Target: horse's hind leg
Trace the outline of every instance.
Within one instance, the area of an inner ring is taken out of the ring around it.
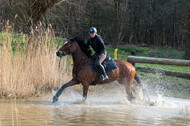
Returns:
[[[130,100],[134,99],[134,97],[132,91],[132,86],[135,76],[135,70],[131,70],[130,74],[128,74],[127,73],[126,78],[122,78],[119,80],[118,81],[119,83],[123,83],[125,87],[126,92],[128,96],[127,96],[129,101],[132,101]]]
[[[150,99],[147,92],[143,86],[143,85],[138,75],[136,73],[135,75],[135,79],[139,85],[138,84],[138,88],[142,90],[143,96],[143,98]],[[138,90],[138,92],[139,92],[139,91]]]
[[[129,101],[131,101],[134,97],[132,93],[132,91],[131,84],[127,81],[125,84],[125,88],[127,95]]]
[[[134,98],[133,95],[132,91],[132,87],[131,87],[134,79],[130,81],[130,79],[128,78],[124,78],[117,81],[121,84],[124,84],[125,90],[126,91],[128,100],[130,101]],[[131,81],[132,81],[132,82],[131,83]]]

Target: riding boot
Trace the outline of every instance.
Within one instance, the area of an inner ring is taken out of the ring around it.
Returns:
[[[103,66],[104,65],[99,64],[101,65],[98,65],[98,70],[102,75],[102,80],[104,80],[108,79],[108,77]]]

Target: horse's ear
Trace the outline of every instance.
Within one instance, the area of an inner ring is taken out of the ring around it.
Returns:
[[[69,40],[72,42],[76,41],[79,42],[83,41],[81,37],[77,36],[70,38]]]
[[[76,41],[81,41],[82,39],[78,36],[76,36],[74,37]]]
[[[72,43],[73,42],[75,41],[75,37],[73,37],[69,39]]]

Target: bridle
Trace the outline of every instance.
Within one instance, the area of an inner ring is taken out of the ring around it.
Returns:
[[[62,53],[64,54],[62,54],[63,56],[68,55],[70,55],[72,53],[70,52],[72,47],[74,43],[75,42],[70,41],[72,42],[70,46],[67,50],[59,49],[63,52],[67,52],[67,54]]]
[[[83,68],[85,68],[87,65],[91,64],[90,58],[89,61],[84,65],[83,66],[79,67],[84,59],[84,57],[82,57],[81,61],[79,62],[79,65],[76,67],[73,68],[74,69],[74,73],[76,73],[77,76],[77,72],[81,71]],[[73,46],[74,42],[71,41],[72,42],[70,46],[68,49],[64,50],[63,49],[60,49],[63,53],[60,55],[65,56],[65,55],[70,55],[71,53],[70,51],[71,51],[72,46]],[[66,54],[64,54],[64,52],[66,52]],[[79,67],[79,68],[78,67]]]

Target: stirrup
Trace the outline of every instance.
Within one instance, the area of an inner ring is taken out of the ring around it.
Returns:
[[[102,75],[102,81],[108,79],[110,78],[106,75],[107,76]]]

